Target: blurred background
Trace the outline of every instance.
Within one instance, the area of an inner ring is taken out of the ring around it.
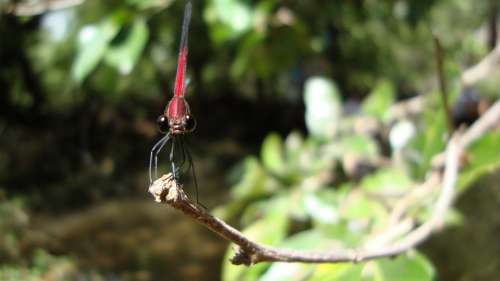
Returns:
[[[447,132],[445,113],[441,102],[433,34],[441,41],[444,62],[442,75],[447,85],[453,122],[456,127],[472,124],[500,95],[500,72],[498,64],[481,80],[464,86],[462,73],[477,63],[498,45],[500,5],[497,0],[353,0],[349,1],[249,0],[193,0],[193,13],[189,37],[188,75],[190,82],[186,97],[199,126],[187,139],[196,167],[200,202],[259,242],[296,249],[321,249],[357,246],[388,224],[393,203],[425,180],[435,155],[444,149]],[[228,262],[232,249],[226,242],[169,207],[154,203],[147,191],[149,150],[161,136],[155,124],[172,95],[184,4],[184,0],[41,0],[19,1],[0,0],[0,280],[500,280],[500,223],[499,130],[485,135],[470,148],[467,164],[461,172],[458,198],[444,228],[417,250],[394,259],[384,259],[368,263],[335,265],[263,264],[251,267],[235,267]],[[413,205],[406,216],[418,223],[430,215],[437,190]],[[169,171],[166,151],[160,157],[160,172]],[[425,102],[424,106],[395,108],[406,101]],[[187,193],[194,195],[192,180],[186,180]]]

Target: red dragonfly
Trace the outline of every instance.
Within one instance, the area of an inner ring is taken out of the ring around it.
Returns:
[[[192,171],[197,195],[197,185],[193,163],[191,155],[184,143],[184,135],[194,131],[196,124],[195,118],[191,115],[189,106],[185,99],[185,95],[187,86],[186,77],[186,71],[188,52],[188,33],[192,10],[192,6],[189,1],[185,6],[177,68],[174,90],[174,94],[167,106],[163,114],[158,117],[157,122],[160,131],[165,134],[152,148],[150,154],[149,170],[150,186],[157,177],[158,155],[165,145],[170,144],[170,154],[169,158],[171,165],[171,171],[176,181],[180,181],[180,175],[185,167],[185,162],[189,163],[187,169]],[[180,155],[175,153],[176,149],[181,151]],[[153,166],[154,168],[154,180],[153,177]]]

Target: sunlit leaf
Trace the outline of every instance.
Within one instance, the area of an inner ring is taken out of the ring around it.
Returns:
[[[313,275],[307,281],[359,281],[361,276],[362,264],[346,263],[339,263],[337,264],[321,264],[317,266],[315,271]]]
[[[285,161],[283,153],[283,142],[281,138],[278,134],[271,134],[266,137],[262,146],[261,156],[264,166],[270,171],[274,173],[282,173],[285,169]]]
[[[395,97],[395,90],[393,84],[387,80],[383,80],[379,81],[375,87],[369,95],[363,102],[362,107],[363,112],[367,114],[378,118],[383,119],[391,105],[394,103]]]
[[[243,230],[245,236],[257,242],[269,245],[275,245],[282,241],[286,234],[289,222],[287,212],[289,205],[288,198],[283,197],[273,199],[269,204],[269,206],[261,219],[252,224]],[[231,245],[226,254],[222,275],[224,281],[257,280],[261,273],[270,265],[266,264],[258,264],[251,267],[235,266],[229,263],[229,259],[234,256],[234,247]]]
[[[496,132],[492,132],[485,135],[471,145],[467,152],[467,156],[468,164],[465,169],[461,172],[459,180],[459,187],[463,189],[467,188],[472,183],[481,176],[487,173],[492,173],[500,169],[500,153],[498,153],[500,145],[500,133]]]
[[[243,2],[234,0],[216,0],[210,2],[205,12],[205,20],[213,25],[217,25],[224,30],[222,38],[219,33],[219,40],[223,40],[234,37],[243,33],[252,27],[253,19],[253,12],[247,4]]]
[[[431,166],[431,161],[434,156],[444,150],[446,139],[446,126],[443,109],[434,110],[430,108],[424,113],[425,123],[423,130],[423,132],[418,134],[411,140],[410,145],[415,151],[418,158],[416,161],[416,177],[423,177]]]
[[[416,129],[415,125],[411,122],[407,120],[403,120],[396,123],[390,130],[389,137],[389,141],[393,150],[398,150],[404,148],[409,142],[416,134]]]
[[[235,199],[240,199],[255,196],[261,195],[266,193],[266,188],[265,184],[267,176],[265,172],[261,166],[256,158],[252,157],[248,157],[244,163],[244,172],[242,178],[239,183],[235,185],[232,189],[232,194]]]
[[[401,255],[393,259],[382,259],[370,262],[375,265],[370,269],[371,264],[366,264],[363,270],[362,276],[364,280],[396,281],[431,281],[434,277],[434,269],[430,262],[424,256],[417,253],[410,253]]]
[[[314,77],[307,80],[305,86],[305,91],[304,95],[306,110],[305,118],[307,127],[311,134],[319,138],[330,138],[335,135],[338,126],[338,122],[340,122],[341,110],[339,93],[335,84],[332,80],[322,77]]]
[[[165,8],[171,5],[173,1],[174,0],[126,0],[127,3],[135,7],[140,10],[154,8]]]
[[[104,59],[107,64],[115,68],[123,75],[129,74],[132,70],[137,62],[143,50],[149,35],[147,26],[145,21],[142,17],[135,20],[119,42],[110,46],[106,51]]]
[[[303,202],[302,204],[305,211],[315,222],[325,224],[332,224],[338,222],[340,218],[336,204],[337,204],[334,194],[324,191],[313,193],[308,194],[303,198]]]
[[[297,281],[306,280],[307,276],[313,271],[314,265],[309,264],[295,263],[287,263],[279,262],[277,263],[273,263],[270,267],[264,274],[261,278],[257,279],[260,281],[292,281],[296,280]]]
[[[347,263],[343,264],[326,264],[318,266],[314,274],[308,281],[429,281],[433,280],[435,274],[432,266],[428,260],[422,255],[415,253],[401,255],[393,259],[380,259],[358,264]]]
[[[304,142],[302,135],[298,132],[297,131],[293,131],[286,137],[285,141],[285,145],[286,155],[287,159],[295,161],[300,153],[300,150]]]
[[[79,40],[80,42],[76,59],[73,63],[71,72],[72,76],[76,81],[81,82],[94,70],[103,57],[111,41],[116,35],[120,29],[123,22],[123,17],[118,11],[117,13],[98,24],[86,26],[81,29],[79,33]]]
[[[371,175],[365,177],[360,185],[367,191],[385,194],[396,194],[407,190],[412,188],[414,183],[403,170],[395,168],[385,168],[387,169],[382,169]]]
[[[297,233],[283,241],[279,246],[282,248],[300,250],[322,250],[336,247],[340,247],[339,240],[332,239],[337,237],[330,237],[319,231],[315,230],[308,230]],[[261,281],[282,280],[304,280],[304,278],[311,275],[317,266],[318,265],[294,263],[295,266],[288,266],[290,263],[274,263],[259,280]]]
[[[351,136],[346,136],[341,139],[340,144],[338,148],[339,154],[344,155],[348,155],[360,157],[364,159],[372,159],[376,158],[379,154],[379,150],[375,140],[367,136],[361,135],[349,135]]]
[[[387,211],[381,202],[373,200],[363,193],[358,192],[350,194],[345,201],[343,201],[340,209],[342,216],[349,224],[349,230],[355,233],[364,233],[366,229],[367,229],[373,225],[378,225],[383,224],[387,216]]]

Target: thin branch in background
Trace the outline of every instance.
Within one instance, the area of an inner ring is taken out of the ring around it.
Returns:
[[[440,93],[447,123],[448,129],[448,134],[450,137],[454,130],[453,118],[452,116],[448,98],[448,92],[445,74],[444,71],[444,55],[442,45],[439,39],[436,34],[432,33],[434,44],[435,50],[435,54],[436,66],[437,70]]]
[[[497,0],[490,0],[490,6],[491,6],[489,19],[488,20],[488,45],[490,48],[490,50],[493,50],[497,44],[498,36],[498,21],[499,9],[500,5]]]
[[[34,16],[49,12],[68,8],[82,4],[86,0],[42,0],[40,1],[35,1],[15,3],[7,6],[6,11],[7,13],[11,13],[17,16]]]
[[[486,56],[477,64],[472,67],[468,69],[463,73],[461,78],[463,86],[466,87],[470,86],[488,77],[499,67],[500,63],[500,43],[497,43],[496,47]]]
[[[432,172],[438,176],[442,187],[430,218],[419,226],[399,239],[396,234],[406,231],[414,222],[409,221],[396,228],[388,227],[385,232],[378,236],[379,248],[375,243],[371,243],[360,249],[333,249],[321,252],[315,251],[303,251],[278,248],[271,247],[257,243],[249,239],[245,235],[222,220],[213,216],[191,201],[174,179],[171,174],[164,175],[150,186],[149,191],[155,198],[157,202],[165,203],[189,216],[223,238],[240,246],[231,261],[234,264],[252,265],[261,262],[288,262],[321,263],[356,262],[379,258],[396,256],[413,248],[425,241],[431,234],[442,227],[445,216],[453,201],[460,163],[460,159],[466,146],[495,126],[500,118],[500,101],[498,101],[464,134],[455,133],[449,141],[445,153],[444,172],[440,169],[436,169]],[[428,180],[434,180],[436,176],[430,176]]]

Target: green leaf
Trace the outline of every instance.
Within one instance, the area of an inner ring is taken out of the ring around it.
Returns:
[[[264,166],[270,171],[274,173],[280,174],[285,171],[285,162],[283,150],[283,142],[280,136],[276,133],[272,133],[266,137],[262,146],[261,156]]]
[[[268,207],[262,218],[249,226],[242,231],[245,235],[252,240],[269,245],[275,245],[281,242],[286,235],[289,222],[287,210],[289,209],[289,203],[287,198],[283,197],[278,197],[269,202]],[[267,264],[258,264],[251,267],[235,266],[229,263],[229,259],[234,256],[234,246],[230,246],[225,256],[222,275],[224,281],[257,280],[264,270],[270,266]]]
[[[298,161],[298,157],[301,153],[301,148],[303,147],[304,141],[302,136],[299,132],[295,131],[292,131],[286,138],[285,143],[286,157],[288,161],[296,162]]]
[[[432,281],[435,273],[432,265],[424,256],[417,253],[408,253],[410,254],[401,255],[394,259],[383,259],[370,262],[365,265],[363,271],[363,280],[398,281]]]
[[[391,105],[394,103],[395,97],[395,90],[393,85],[390,81],[386,80],[380,80],[367,98],[363,101],[362,107],[362,111],[368,115],[381,119],[383,119]]]
[[[375,141],[371,138],[367,136],[361,135],[351,135],[341,138],[340,145],[337,149],[339,154],[344,155],[348,155],[360,157],[364,159],[372,159],[376,158],[379,154],[379,150],[377,145]]]
[[[221,24],[226,31],[224,31],[224,39],[232,38],[239,35],[248,30],[252,27],[254,14],[250,7],[245,3],[234,0],[215,0],[210,2],[205,12],[205,19],[211,26],[217,23]]]
[[[465,169],[461,172],[459,180],[459,187],[462,191],[468,187],[477,179],[487,173],[492,173],[500,168],[500,155],[498,152],[500,145],[500,132],[492,132],[485,135],[471,145],[467,154],[469,162]]]
[[[361,264],[345,263],[339,263],[337,264],[322,264],[317,266],[315,271],[313,275],[307,281],[357,281],[361,280],[361,274],[362,266]]]
[[[149,9],[154,8],[166,8],[170,6],[172,4],[173,0],[126,0],[127,3],[135,7],[136,9],[141,10]]]
[[[360,185],[367,191],[379,193],[390,194],[402,192],[408,190],[412,188],[414,184],[405,172],[400,169],[394,168],[388,168],[377,171],[375,174],[365,177]]]
[[[237,199],[241,199],[258,196],[266,193],[266,181],[267,175],[263,169],[260,165],[258,160],[254,157],[248,157],[244,163],[244,173],[239,183],[233,187],[231,191],[233,198]]]
[[[340,247],[339,242],[331,237],[327,237],[324,233],[313,229],[300,232],[288,238],[279,245],[280,248],[300,250],[321,250],[336,247]],[[288,263],[274,263],[258,281],[285,280],[304,280],[314,272],[316,265],[295,263],[292,264]]]
[[[310,193],[303,197],[303,207],[305,211],[316,223],[325,224],[332,224],[336,223],[340,220],[340,216],[336,204],[337,204],[335,195],[333,192],[323,191],[319,191],[321,192]]]
[[[426,172],[430,169],[432,158],[438,153],[442,152],[445,148],[445,142],[446,126],[443,109],[434,110],[431,108],[424,113],[425,117],[425,126],[422,133],[418,134],[410,141],[410,145],[413,149],[416,155],[418,155],[418,159],[416,159],[416,176],[419,178],[423,178]]]
[[[431,263],[422,255],[415,253],[404,254],[394,259],[384,259],[369,261],[365,263],[359,264],[346,263],[342,264],[326,264],[317,266],[314,274],[307,281],[429,281],[434,280],[435,271]]]
[[[359,192],[349,194],[346,200],[342,202],[340,209],[343,219],[347,220],[351,225],[356,227],[349,229],[355,233],[364,233],[367,229],[372,227],[372,225],[384,225],[387,215],[387,211],[381,202],[371,199],[366,194]]]
[[[111,41],[118,34],[123,22],[123,18],[120,12],[117,12],[99,24],[86,26],[81,29],[79,35],[79,40],[80,42],[76,58],[73,63],[71,73],[73,78],[78,82],[82,82],[94,70],[105,54]]]
[[[305,84],[305,92],[304,96],[306,109],[305,118],[307,128],[312,135],[319,138],[330,138],[334,136],[337,130],[341,114],[341,109],[339,93],[335,84],[332,80],[322,77],[314,77],[308,79]]]
[[[313,270],[314,266],[309,264],[293,263],[289,263],[279,262],[277,263],[273,263],[270,267],[261,278],[257,279],[260,281],[292,281],[296,280],[297,281],[306,280]]]
[[[121,40],[116,45],[112,44],[107,50],[104,58],[106,63],[119,71],[123,75],[129,74],[133,69],[137,62],[144,48],[148,38],[149,33],[146,22],[143,18],[139,18],[134,21]]]

